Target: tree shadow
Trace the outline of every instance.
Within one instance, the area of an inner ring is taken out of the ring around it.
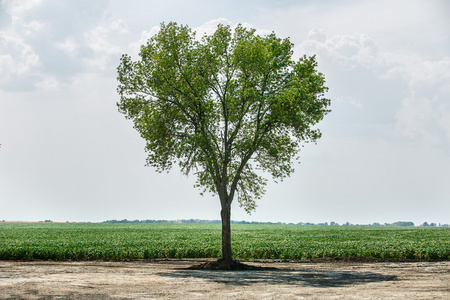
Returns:
[[[284,285],[296,285],[300,284],[315,287],[337,287],[370,283],[375,282],[392,281],[397,279],[397,276],[386,275],[370,272],[341,271],[321,270],[249,270],[227,271],[218,271],[179,269],[169,272],[161,272],[156,274],[160,276],[175,278],[191,278],[202,279],[228,285],[247,286],[257,284]]]

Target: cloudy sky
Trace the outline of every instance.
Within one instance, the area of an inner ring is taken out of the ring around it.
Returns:
[[[271,182],[256,211],[250,216],[237,206],[233,206],[232,219],[280,222],[347,222],[365,224],[376,222],[413,221],[418,225],[424,222],[450,223],[450,17],[450,2],[429,0],[367,1],[209,1],[180,1],[0,0],[0,220],[102,221],[109,219],[220,219],[219,198],[207,195],[202,197],[193,186],[195,178],[182,177],[175,167],[169,174],[160,174],[145,165],[144,142],[123,115],[117,111],[116,70],[122,52],[136,57],[141,43],[157,32],[159,23],[173,21],[188,25],[199,33],[212,32],[218,23],[233,25],[240,23],[256,28],[261,35],[274,31],[281,37],[289,37],[295,45],[295,56],[316,54],[320,71],[325,74],[333,110],[318,126],[324,135],[317,145],[305,145],[294,175],[279,184]]]

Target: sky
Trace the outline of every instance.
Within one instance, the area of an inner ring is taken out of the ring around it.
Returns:
[[[157,173],[153,168],[145,166],[145,142],[117,109],[117,67],[124,52],[138,60],[139,46],[159,30],[160,23],[173,21],[187,25],[200,34],[214,32],[218,23],[234,26],[239,23],[254,28],[262,35],[272,32],[294,43],[294,58],[316,54],[319,69],[325,76],[332,111],[318,125],[323,135],[317,144],[307,144],[302,150],[293,175],[278,184],[270,180],[255,212],[249,215],[235,201],[232,208],[232,220],[278,222],[329,222],[363,224],[411,221],[418,225],[424,222],[450,223],[450,17],[450,1],[441,0],[319,1],[267,0],[253,1],[97,0],[0,0],[0,221],[37,221],[41,220],[95,222],[113,219],[205,219],[220,220],[220,203],[217,195],[200,196],[200,190],[194,188],[195,177],[184,177],[175,166],[170,173]]]

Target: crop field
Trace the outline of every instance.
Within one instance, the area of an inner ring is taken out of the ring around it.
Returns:
[[[125,260],[163,258],[217,258],[221,256],[221,224],[119,224],[97,223],[0,223],[0,260]],[[347,257],[351,256],[394,259],[450,260],[450,228],[378,227],[335,226],[265,225],[232,224],[232,244],[234,257],[241,260],[266,259],[301,260],[328,257]]]

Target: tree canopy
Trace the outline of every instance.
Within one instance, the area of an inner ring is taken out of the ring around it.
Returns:
[[[326,90],[324,76],[317,71],[315,57],[303,57],[296,62],[291,61],[293,44],[287,39],[280,39],[273,33],[263,37],[255,34],[255,30],[238,25],[233,32],[229,26],[219,25],[215,33],[196,41],[195,33],[186,26],[179,26],[175,23],[161,24],[161,31],[140,48],[140,61],[133,62],[130,56],[123,54],[118,71],[120,101],[119,108],[129,119],[133,119],[135,127],[147,142],[146,150],[149,154],[147,163],[160,171],[169,170],[176,161],[187,176],[193,170],[197,176],[197,185],[213,193],[224,192],[231,196],[237,190],[239,203],[248,211],[255,209],[255,200],[262,196],[266,179],[257,173],[257,169],[269,172],[274,179],[282,179],[293,172],[293,159],[297,156],[301,142],[315,141],[321,136],[320,130],[311,128],[328,113],[329,100],[323,97]]]
[[[297,62],[292,59],[293,45],[289,39],[278,38],[274,33],[263,36],[256,34],[256,30],[239,25],[233,29],[229,26],[219,25],[214,33],[198,39],[190,27],[171,23],[161,25],[160,31],[141,47],[139,60],[135,61],[128,55],[123,54],[118,70],[119,111],[134,122],[134,126],[146,142],[147,164],[154,167],[159,171],[168,171],[176,162],[186,176],[192,172],[197,176],[197,186],[219,196],[223,211],[229,211],[235,195],[241,206],[249,213],[256,208],[256,201],[264,194],[267,180],[261,174],[268,173],[276,180],[281,180],[293,172],[293,165],[303,142],[314,142],[322,136],[319,129],[313,127],[329,112],[330,100],[323,97],[326,91],[324,75],[318,72],[315,57],[302,56]]]

